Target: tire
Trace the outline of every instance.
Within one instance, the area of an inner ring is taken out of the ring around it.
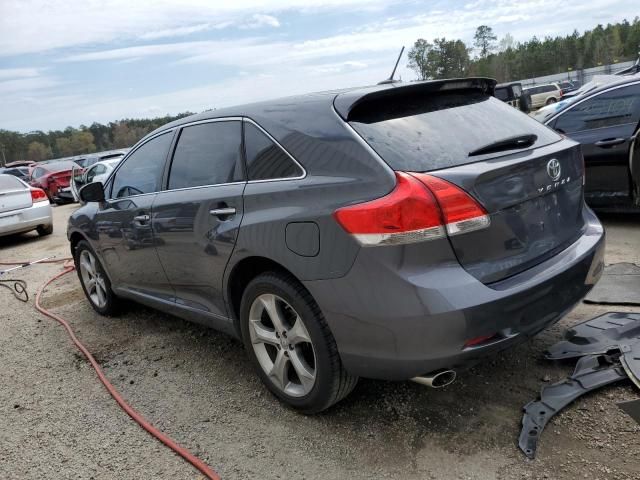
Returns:
[[[554,97],[550,98],[546,101],[546,105],[550,105],[557,102],[557,101]]]
[[[36,230],[37,232],[40,236],[44,236],[49,235],[53,233],[53,224],[49,224],[51,225],[43,226],[38,226]]]
[[[94,310],[100,314],[106,316],[112,316],[120,313],[121,301],[112,290],[110,281],[94,251],[86,241],[82,240],[77,245],[74,252],[74,262],[79,279],[86,297]]]
[[[261,380],[270,391],[285,404],[304,414],[313,414],[325,410],[348,395],[356,385],[358,378],[350,374],[343,368],[336,343],[320,309],[308,291],[295,279],[289,275],[275,272],[268,272],[258,276],[249,283],[243,294],[240,310],[240,324],[243,342],[250,358]],[[278,319],[273,321],[272,315]],[[307,373],[302,375],[297,372]]]

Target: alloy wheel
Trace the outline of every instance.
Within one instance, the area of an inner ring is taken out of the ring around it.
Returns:
[[[249,331],[252,345],[258,361],[261,367],[276,387],[284,393],[293,397],[301,397],[308,394],[314,387],[316,380],[316,356],[311,338],[302,319],[289,303],[277,295],[271,294],[262,294],[254,299],[249,312]]]
[[[107,291],[104,277],[103,276],[98,269],[96,257],[88,250],[83,250],[80,255],[79,262],[81,277],[90,300],[99,308],[105,308],[107,301]]]

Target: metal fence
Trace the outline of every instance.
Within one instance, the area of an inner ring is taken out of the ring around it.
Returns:
[[[568,80],[572,81],[576,81],[582,84],[588,82],[596,75],[606,75],[613,74],[630,67],[635,64],[635,59],[634,61],[622,62],[614,64],[599,66],[586,69],[573,70],[562,73],[526,79],[520,81],[524,87],[557,82]]]

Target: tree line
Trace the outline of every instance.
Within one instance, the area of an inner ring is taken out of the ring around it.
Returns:
[[[0,162],[4,159],[8,163],[15,160],[29,160],[38,161],[90,153],[120,148],[130,147],[148,133],[167,123],[192,114],[186,112],[173,116],[167,116],[150,119],[125,119],[109,123],[105,125],[95,122],[89,126],[82,125],[78,128],[68,127],[64,130],[42,131],[33,131],[25,134],[13,131],[0,129]]]
[[[576,30],[571,35],[551,37],[540,39],[535,36],[527,42],[515,42],[512,36],[508,33],[499,41],[490,26],[480,25],[475,32],[473,46],[469,46],[459,39],[436,38],[431,42],[421,38],[416,41],[408,55],[409,61],[408,66],[415,71],[420,80],[473,76],[485,76],[495,78],[500,82],[511,81],[579,70],[596,66],[612,64],[637,58],[639,54],[640,44],[640,17],[636,17],[632,22],[625,20],[615,24],[599,25],[581,34]]]

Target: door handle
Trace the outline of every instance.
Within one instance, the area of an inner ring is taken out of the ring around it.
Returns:
[[[613,139],[606,139],[595,142],[595,145],[602,148],[606,148],[622,144],[627,140],[624,138],[615,138]]]
[[[139,222],[137,223],[143,224],[150,221],[150,216],[145,214],[144,215],[140,215],[136,216],[133,218],[134,222]]]
[[[221,207],[223,208],[212,209],[209,213],[214,216],[221,217],[233,215],[236,213],[236,209],[233,207]]]

